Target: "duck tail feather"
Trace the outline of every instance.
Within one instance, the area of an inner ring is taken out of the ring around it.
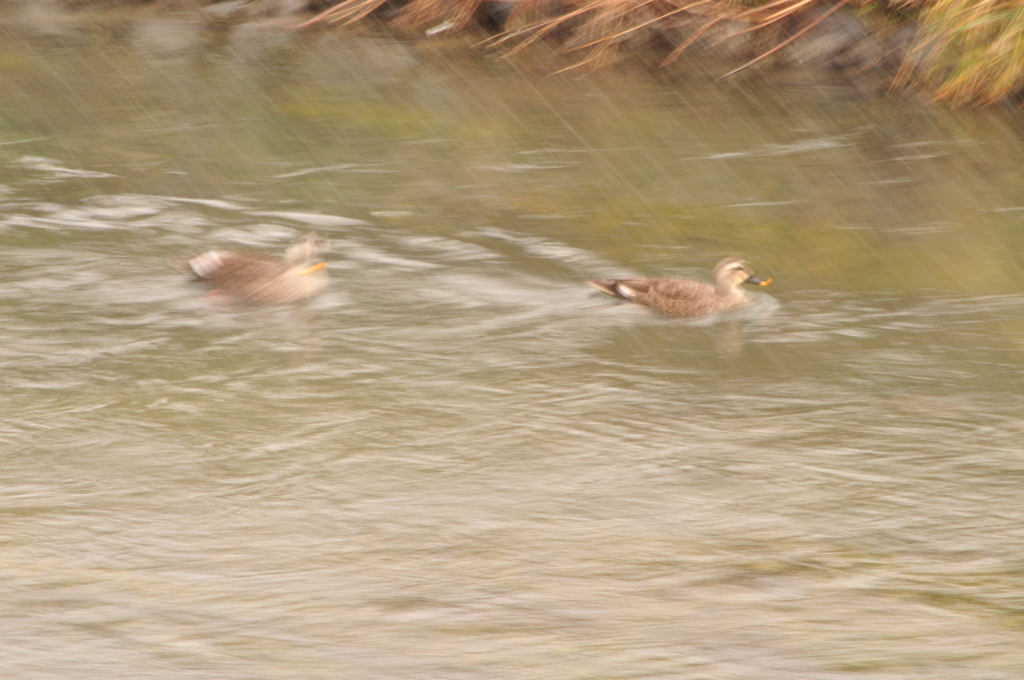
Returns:
[[[219,251],[212,250],[187,260],[189,267],[196,277],[203,279],[208,278],[224,265],[222,255]]]
[[[635,301],[638,292],[630,286],[631,281],[615,279],[594,279],[587,282],[590,286],[608,295],[630,301]]]
[[[622,297],[617,288],[618,281],[613,279],[593,279],[586,282],[593,288],[607,295],[618,297]]]

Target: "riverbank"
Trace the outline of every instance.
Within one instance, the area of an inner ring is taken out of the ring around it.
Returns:
[[[143,3],[136,0],[9,0],[0,3],[4,13],[23,22],[27,29],[56,35],[78,21],[113,15],[126,20],[131,13],[185,16],[221,31],[255,23],[308,32],[372,22],[411,40],[435,40],[468,33],[468,49],[499,57],[531,50],[549,60],[548,72],[572,71],[583,72],[626,62],[675,71],[703,71],[716,78],[736,77],[742,72],[764,74],[793,68],[854,78],[884,92],[917,90],[953,106],[990,105],[1016,101],[1024,88],[1024,37],[1024,18],[1011,11],[967,0],[778,0],[753,6],[731,0],[693,3],[688,0],[565,0],[555,3],[536,0],[256,0],[161,0]]]

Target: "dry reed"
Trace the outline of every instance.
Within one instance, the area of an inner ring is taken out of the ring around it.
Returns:
[[[843,5],[870,6],[882,13],[898,13],[905,19],[917,20],[921,28],[893,83],[896,88],[914,85],[927,87],[935,97],[957,105],[997,103],[1024,90],[1024,0],[510,0],[502,8],[510,12],[499,33],[485,42],[488,47],[516,51],[542,40],[554,40],[563,51],[581,54],[570,68],[595,68],[613,61],[620,47],[635,42],[655,42],[670,47],[661,65],[669,64],[716,27],[719,42],[753,32],[769,37],[761,53],[728,75],[759,62],[799,39]],[[385,8],[394,8],[394,22],[423,29],[442,24],[447,30],[459,30],[477,22],[492,0],[410,0],[404,4],[391,0],[344,0],[306,23],[304,27],[323,22],[357,22]],[[725,26],[740,27],[728,32],[721,30]]]
[[[897,84],[917,83],[932,89],[934,98],[948,101],[955,106],[994,104],[1019,94],[1024,86],[1024,2],[1016,0],[917,0],[911,4],[921,6],[919,34],[914,48],[898,73]]]

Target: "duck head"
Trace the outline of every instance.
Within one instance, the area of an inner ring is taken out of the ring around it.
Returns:
[[[284,257],[289,266],[306,266],[302,273],[312,273],[320,270],[327,266],[325,258],[330,246],[329,241],[315,232],[295,239],[287,249]]]
[[[712,276],[716,293],[719,297],[728,297],[736,292],[739,285],[744,283],[762,286],[768,285],[772,279],[760,279],[756,277],[748,263],[740,258],[731,257],[724,259],[717,264],[713,271]]]

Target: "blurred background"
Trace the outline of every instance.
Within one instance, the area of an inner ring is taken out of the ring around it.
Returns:
[[[70,12],[7,4],[0,28],[0,509],[0,676],[13,679],[77,678],[532,679],[659,678],[791,680],[1014,680],[1024,676],[1024,392],[1021,387],[1024,346],[1024,123],[1018,108],[954,109],[832,69],[758,68],[726,80],[696,65],[659,69],[629,58],[607,69],[555,72],[543,47],[502,58],[473,47],[487,36],[461,33],[413,39],[372,24],[300,34],[273,20],[214,30],[194,13]],[[266,308],[222,303],[171,267],[169,261],[215,247],[276,253],[313,228],[331,239],[330,288],[305,304]],[[714,263],[741,254],[773,285],[754,291],[748,308],[694,321],[670,320],[596,294],[585,279],[621,275],[708,277]]]

